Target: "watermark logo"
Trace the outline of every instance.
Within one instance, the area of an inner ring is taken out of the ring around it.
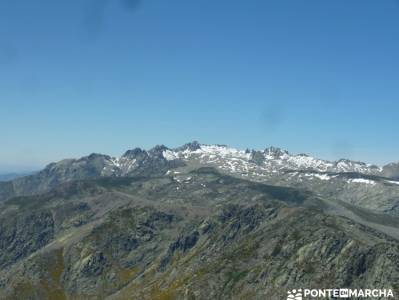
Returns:
[[[287,292],[287,300],[305,300],[315,298],[319,299],[324,298],[330,299],[332,298],[336,299],[340,298],[345,299],[351,299],[352,297],[359,298],[378,298],[385,297],[383,299],[394,298],[393,290],[389,289],[294,289]]]
[[[288,291],[288,293],[287,300],[303,300],[302,293],[302,289],[297,290],[295,289],[291,290],[293,291]]]

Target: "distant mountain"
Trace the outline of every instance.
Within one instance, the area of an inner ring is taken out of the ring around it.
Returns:
[[[17,178],[26,176],[35,173],[33,172],[24,172],[22,173],[10,173],[0,174],[0,182],[9,181]]]
[[[392,214],[399,214],[399,182],[396,178],[398,165],[392,164],[382,167],[360,162],[343,159],[333,162],[319,159],[303,154],[291,154],[287,151],[272,146],[261,151],[255,150],[239,150],[222,145],[206,145],[196,142],[192,142],[171,150],[165,146],[157,146],[148,151],[138,148],[129,151],[117,158],[100,154],[94,154],[78,159],[69,159],[48,165],[45,169],[33,175],[15,179],[11,182],[0,183],[0,201],[16,196],[25,196],[43,193],[69,181],[107,177],[158,176],[173,171],[184,171],[191,170],[201,167],[213,167],[226,174],[253,181],[276,185],[307,189],[326,197],[332,197],[365,208]]]
[[[234,172],[237,171],[245,172],[254,168],[268,172],[276,173],[291,170],[307,170],[317,172],[333,172],[337,173],[346,172],[355,172],[365,174],[369,174],[380,175],[383,169],[374,165],[343,159],[332,162],[311,157],[305,154],[292,155],[288,151],[273,147],[269,147],[262,151],[250,150],[243,151],[221,145],[202,145],[196,142],[192,142],[174,150],[166,150],[163,155],[168,159],[196,160],[202,163],[217,163],[223,167],[228,168]]]
[[[169,169],[181,166],[182,162],[174,161],[169,161],[163,157],[162,153],[167,149],[162,146],[158,146],[148,151],[137,148],[127,151],[124,155],[119,158],[114,158],[107,155],[97,154],[92,154],[88,156],[77,159],[68,159],[55,163],[51,163],[42,170],[34,174],[16,179],[9,182],[0,183],[0,200],[16,196],[33,195],[48,191],[56,187],[60,184],[76,180],[89,179],[93,179],[103,177],[121,177],[139,175],[156,175],[164,173]]]
[[[399,214],[399,182],[392,176],[393,172],[388,174],[387,169],[370,164],[343,159],[332,162],[315,158],[304,154],[294,155],[285,150],[273,146],[262,151],[250,150],[239,150],[221,145],[202,145],[194,141],[179,148],[165,150],[163,155],[167,160],[184,162],[187,168],[192,169],[198,166],[212,166],[227,174],[250,180],[274,185],[308,189],[324,197],[337,199],[366,208],[393,214]]]

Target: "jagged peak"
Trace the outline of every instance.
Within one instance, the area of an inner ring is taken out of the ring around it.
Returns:
[[[178,151],[183,151],[187,150],[191,151],[195,151],[201,148],[201,144],[198,141],[194,140],[194,141],[187,143],[182,146],[178,147],[173,150]]]
[[[97,153],[92,153],[89,155],[81,158],[80,160],[92,160],[97,158],[101,158],[110,159],[110,156],[108,155]]]
[[[135,148],[130,150],[128,150],[121,156],[124,157],[134,157],[141,154],[147,153],[146,151],[138,147]]]
[[[156,145],[156,146],[149,150],[148,153],[151,155],[158,156],[162,156],[164,151],[170,150],[169,148],[164,145]]]
[[[338,160],[333,163],[338,164],[342,163],[349,164],[354,164],[363,166],[376,167],[376,166],[370,164],[364,163],[366,162],[356,161],[344,158],[342,158]]]
[[[289,152],[286,150],[282,149],[278,147],[271,146],[267,148],[264,151],[265,154],[268,155],[276,157],[276,156],[280,156],[285,155],[283,154],[289,155]]]
[[[305,153],[301,153],[296,156],[305,157],[309,157],[311,156]]]

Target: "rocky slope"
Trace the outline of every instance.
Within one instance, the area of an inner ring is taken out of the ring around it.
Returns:
[[[384,176],[389,177],[394,179],[399,180],[399,163],[391,163],[383,167],[383,171],[382,172]]]
[[[138,148],[128,151],[119,158],[98,154],[51,164],[38,173],[6,182],[0,182],[0,299],[255,299],[285,299],[287,290],[297,288],[391,288],[399,296],[399,185],[396,176],[396,164],[381,167],[345,160],[330,162],[303,155],[293,155],[276,147],[261,151],[242,151],[218,145],[202,145],[194,142],[175,149],[159,146],[147,151]]]
[[[378,214],[370,210],[361,210],[350,204],[331,201],[306,190],[267,185],[225,175],[212,168],[201,168],[190,171],[174,171],[155,176],[111,177],[68,182],[44,194],[14,198],[0,204],[0,299],[245,299],[285,299],[287,290],[300,287],[315,288],[337,287],[366,288],[391,288],[398,296],[399,290],[399,219],[393,216]],[[351,212],[346,216],[341,216],[340,211]]]

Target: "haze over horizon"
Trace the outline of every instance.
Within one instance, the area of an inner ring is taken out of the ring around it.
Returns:
[[[150,148],[157,144],[175,147],[194,140],[209,144],[226,144],[232,147],[262,149],[271,145],[285,149],[292,153],[305,153],[322,159],[333,160],[345,158],[381,165],[398,161],[399,97],[399,6],[397,1],[270,1],[232,2],[228,0],[191,2],[181,0],[165,1],[127,0],[81,1],[75,0],[59,3],[43,0],[41,5],[25,0],[5,0],[0,3],[0,122],[1,129],[0,173],[37,170],[54,161],[84,156],[93,152],[119,156],[133,147]]]

